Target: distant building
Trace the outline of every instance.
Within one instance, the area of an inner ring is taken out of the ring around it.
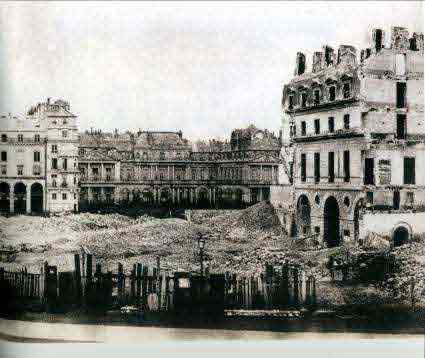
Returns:
[[[59,100],[51,104],[49,98],[46,103],[40,103],[29,110],[26,119],[9,116],[0,116],[0,211],[4,213],[34,213],[67,211],[78,210],[78,188],[77,184],[78,170],[77,164],[78,146],[78,136],[76,120],[76,116],[71,113],[69,103]]]
[[[99,131],[90,131],[81,135],[79,150],[80,192],[80,203],[81,209],[121,204],[128,205],[180,207],[240,207],[270,198],[270,185],[277,183],[277,171],[280,147],[280,140],[272,133],[252,127],[233,131],[230,143],[217,141],[199,142],[193,145],[178,132],[166,132],[140,131],[136,133],[103,133]]]
[[[405,28],[396,27],[391,30],[391,47],[385,47],[385,32],[379,29],[373,30],[373,43],[371,47],[361,51],[359,64],[356,48],[342,44],[336,53],[328,46],[324,46],[323,51],[314,53],[311,67],[308,72],[304,54],[297,53],[294,79],[284,86],[282,102],[284,111],[283,128],[283,147],[294,154],[287,162],[293,184],[293,201],[296,213],[296,235],[318,236],[330,247],[340,245],[343,240],[357,239],[359,235],[359,218],[362,209],[395,211],[425,208],[425,130],[423,85],[424,47],[423,34],[410,34]]]

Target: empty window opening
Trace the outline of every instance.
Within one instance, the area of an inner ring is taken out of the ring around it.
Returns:
[[[17,175],[23,175],[23,165],[18,165],[17,168]]]
[[[409,39],[409,44],[410,50],[415,51],[417,51],[418,50],[417,45],[416,37],[413,37]]]
[[[335,124],[334,117],[329,117],[328,122],[328,131],[331,133],[333,133],[335,129]]]
[[[344,129],[350,129],[350,116],[349,114],[345,114],[343,118],[344,124]]]
[[[288,109],[291,110],[292,110],[294,106],[294,96],[292,95],[289,96],[289,100]]]
[[[399,139],[405,139],[406,135],[406,115],[404,114],[397,114],[396,133],[396,138]]]
[[[335,86],[331,86],[330,88],[329,86],[329,101],[335,101],[336,95],[336,90]]]
[[[7,142],[8,138],[6,134],[2,134],[1,137],[1,142]]]
[[[38,134],[37,133],[34,137],[34,141],[36,142],[40,142],[40,135]]]
[[[6,151],[2,151],[1,154],[1,160],[2,162],[6,162],[7,160],[7,153]]]
[[[301,154],[301,181],[304,182],[306,181],[306,154],[302,153],[304,154]]]
[[[344,176],[344,180],[345,182],[349,182],[350,180],[350,152],[348,151],[344,151],[343,156],[343,162]]]
[[[364,184],[367,185],[372,185],[375,183],[374,172],[374,158],[365,158],[364,173]]]
[[[406,106],[406,83],[404,82],[397,82],[396,87],[396,91],[397,101],[396,106],[397,104],[397,108],[405,108]]]
[[[301,134],[302,136],[306,136],[306,122],[304,121],[302,122],[301,123]]]
[[[393,209],[395,210],[399,210],[400,208],[400,192],[399,190],[395,190],[393,193]]]
[[[314,120],[315,134],[320,134],[320,119],[316,119]]]
[[[67,158],[64,158],[63,161],[63,170],[67,170]]]
[[[350,97],[351,95],[351,88],[350,83],[344,83],[343,88],[343,96],[345,99]]]
[[[415,184],[415,158],[407,157],[405,157],[404,160],[404,184]]]
[[[320,104],[320,92],[319,90],[315,90],[314,93],[314,104],[316,105]]]
[[[305,108],[307,104],[307,94],[306,92],[302,92],[301,95],[301,104],[302,108]]]
[[[40,152],[36,151],[34,153],[34,162],[40,162],[40,158],[41,158]]]
[[[57,166],[58,161],[57,158],[52,158],[52,169],[57,169],[58,165]]]
[[[18,142],[23,142],[23,135],[22,134],[18,134],[17,138],[18,140]]]
[[[335,157],[334,152],[329,152],[328,155],[328,177],[329,183],[333,183],[335,179]]]
[[[376,52],[378,52],[382,49],[383,41],[383,34],[381,29],[376,29],[375,32],[375,48]]]
[[[320,181],[320,153],[314,153],[314,177],[315,183],[319,183]]]

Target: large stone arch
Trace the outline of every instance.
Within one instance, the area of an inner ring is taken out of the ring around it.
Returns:
[[[296,225],[297,235],[309,235],[311,232],[311,206],[309,198],[306,194],[302,194],[298,196],[297,202]]]
[[[334,247],[340,245],[340,212],[339,205],[337,199],[333,196],[328,196],[325,201],[324,204],[323,220],[324,224],[324,240],[328,247]]]
[[[9,213],[10,211],[10,185],[6,182],[1,182],[0,185],[0,213]]]
[[[43,202],[44,190],[42,184],[41,184],[37,182],[32,184],[30,188],[31,200],[31,212],[38,213],[42,213],[44,210],[43,206]]]
[[[21,182],[17,182],[14,186],[14,212],[17,213],[26,213],[26,200],[27,188],[25,184]]]

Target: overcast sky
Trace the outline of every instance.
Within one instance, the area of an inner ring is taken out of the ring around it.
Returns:
[[[352,44],[360,50],[369,44],[371,29],[378,26],[389,32],[392,25],[407,26],[410,31],[423,31],[423,11],[421,3],[409,2],[349,2],[229,3],[129,3],[70,3],[2,3],[0,8],[0,112],[23,115],[30,105],[43,101],[48,97],[70,100],[72,111],[79,116],[79,123],[82,130],[94,127],[107,131],[115,129],[172,130],[182,129],[185,136],[192,139],[203,137],[228,137],[232,128],[243,127],[251,123],[275,131],[279,130],[281,115],[281,86],[293,76],[296,51],[307,53],[307,65],[311,68],[311,53],[327,43],[336,48],[341,44]]]

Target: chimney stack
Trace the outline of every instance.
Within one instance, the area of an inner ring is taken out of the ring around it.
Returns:
[[[385,34],[383,30],[381,29],[373,29],[372,36],[373,42],[372,49],[374,53],[376,53],[380,52],[383,47],[384,49],[385,39]]]
[[[313,57],[312,72],[315,73],[321,71],[323,68],[323,52],[314,52]]]
[[[296,65],[295,76],[302,75],[305,71],[305,56],[303,53],[299,52],[297,54],[296,61]]]
[[[335,62],[335,57],[333,48],[329,46],[325,45],[326,46],[323,46],[324,57],[324,61],[326,66],[330,66],[334,64]]]

